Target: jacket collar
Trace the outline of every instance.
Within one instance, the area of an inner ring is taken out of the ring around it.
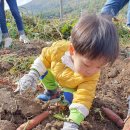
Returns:
[[[61,58],[63,64],[64,64],[72,70],[74,71],[74,65],[70,55],[69,51],[65,52],[65,53]]]

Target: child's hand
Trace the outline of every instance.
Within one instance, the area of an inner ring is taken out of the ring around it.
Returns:
[[[80,127],[76,124],[72,122],[64,122],[63,128],[60,130],[79,130],[78,127]]]
[[[27,74],[26,74],[19,80],[17,84],[18,84],[17,89],[13,92],[18,92],[19,90],[20,94],[26,90],[30,87],[34,90],[36,90],[36,88],[39,76],[38,72],[34,71],[36,70],[32,70]]]
[[[130,130],[130,116],[125,123],[124,128],[123,126],[123,130]]]

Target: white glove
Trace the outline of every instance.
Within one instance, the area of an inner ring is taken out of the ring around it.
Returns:
[[[29,73],[24,75],[18,82],[17,85],[18,83],[17,89],[13,92],[18,92],[19,91],[21,95],[22,93],[23,92],[29,88],[29,87],[33,89],[31,90],[34,90],[35,92],[38,81],[39,77],[39,73],[38,72],[34,70],[30,70],[30,72]]]
[[[60,130],[80,130],[78,128],[80,127],[76,124],[72,122],[64,122],[63,128]]]

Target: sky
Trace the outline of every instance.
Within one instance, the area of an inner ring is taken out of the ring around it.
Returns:
[[[21,6],[28,3],[32,1],[33,0],[17,0],[18,7],[19,6]],[[9,8],[7,3],[6,2],[5,0],[5,10],[8,10]]]

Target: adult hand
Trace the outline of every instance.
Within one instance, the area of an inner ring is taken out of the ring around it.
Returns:
[[[130,130],[130,115],[126,120],[124,125],[123,130]]]

